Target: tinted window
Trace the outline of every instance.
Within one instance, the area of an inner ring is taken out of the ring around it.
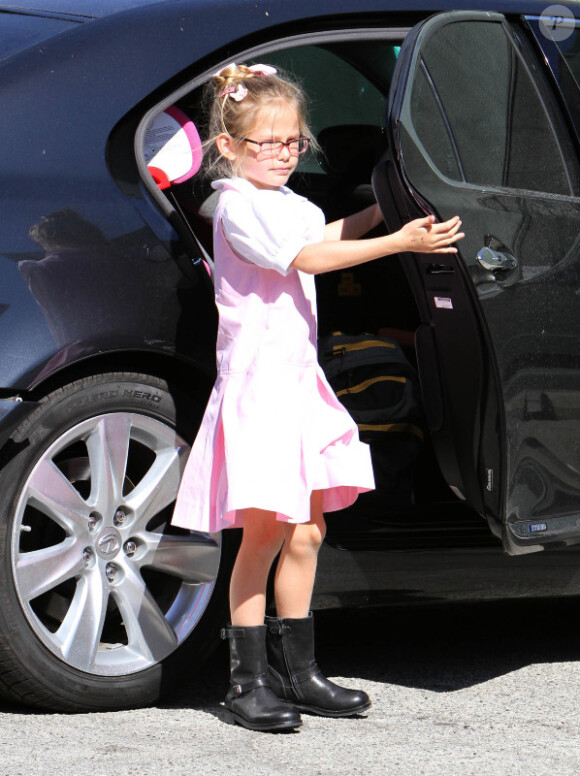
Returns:
[[[0,61],[8,58],[16,53],[62,32],[77,24],[77,22],[45,17],[0,12]]]
[[[546,25],[541,25],[538,17],[528,20],[537,40],[543,51],[559,87],[572,120],[575,126],[577,134],[580,138],[580,22],[576,21],[573,27],[571,22],[566,23],[571,25],[557,30],[557,41],[546,36]]]
[[[301,82],[309,98],[310,124],[315,136],[319,136],[322,131],[328,128],[354,124],[380,128],[384,127],[385,119],[386,97],[374,84],[357,69],[330,50],[314,46],[306,46],[267,55],[268,62],[290,73]],[[301,164],[301,170],[321,172],[320,167],[311,154]],[[388,48],[392,55],[394,65],[394,46],[380,43],[382,49]],[[364,43],[368,47],[377,46],[373,41]]]
[[[312,128],[316,135],[322,128],[353,122],[354,117],[360,124],[373,124],[381,126],[385,119],[385,96],[372,83],[353,67],[329,50],[314,46],[307,46],[278,52],[268,55],[267,61],[290,73],[301,82],[309,96]]]
[[[566,194],[571,193],[567,171],[546,110],[526,67],[501,23],[465,21],[447,24],[423,42],[421,56],[413,75],[409,108],[405,116],[406,128],[418,140],[430,162],[449,178],[467,183]]]

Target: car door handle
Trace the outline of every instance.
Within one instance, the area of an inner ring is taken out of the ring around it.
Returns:
[[[515,257],[509,253],[485,246],[477,254],[477,262],[485,269],[491,271],[507,271],[517,269],[518,263]]]

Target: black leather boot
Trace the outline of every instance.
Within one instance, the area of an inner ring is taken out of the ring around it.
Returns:
[[[230,685],[224,703],[224,721],[230,724],[238,724],[252,730],[265,731],[287,730],[298,727],[303,723],[296,709],[280,701],[271,688],[268,673],[265,642],[266,626],[244,627],[236,627],[229,625],[222,630],[222,638],[229,639],[231,676]]]
[[[314,653],[314,627],[312,613],[306,618],[298,619],[266,617],[268,662],[272,687],[278,697],[293,705],[298,710],[329,717],[342,717],[355,715],[368,709],[372,705],[368,695],[362,691],[345,689],[326,679],[316,663]]]

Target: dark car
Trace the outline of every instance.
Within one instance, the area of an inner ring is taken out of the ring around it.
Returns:
[[[197,169],[204,124],[203,85],[227,62],[268,62],[299,77],[311,100],[311,123],[321,149],[308,157],[290,184],[335,218],[378,200],[389,231],[424,213],[443,220],[460,213],[466,235],[456,255],[404,255],[318,278],[320,335],[387,337],[400,346],[420,380],[420,412],[412,424],[396,417],[373,449],[379,488],[342,514],[331,515],[314,598],[314,607],[579,593],[580,489],[580,35],[578,6],[499,0],[461,3],[462,11],[436,0],[221,0],[13,0],[0,7],[0,656],[0,688],[9,698],[57,710],[96,710],[153,703],[186,670],[195,670],[210,651],[226,616],[228,575],[238,536],[234,530],[217,536],[185,532],[169,525],[181,472],[214,379],[216,318],[211,277],[211,189]]]

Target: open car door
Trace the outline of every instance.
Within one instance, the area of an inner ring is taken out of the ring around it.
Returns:
[[[426,412],[438,460],[448,483],[486,517],[511,555],[580,541],[580,176],[578,151],[554,94],[548,72],[519,24],[509,24],[502,15],[482,12],[450,12],[434,16],[411,30],[402,47],[392,85],[388,117],[389,151],[373,172],[373,187],[390,231],[412,218],[432,213],[441,221],[459,213],[466,236],[458,245],[459,254],[406,255],[402,258],[422,317],[416,341]]]

